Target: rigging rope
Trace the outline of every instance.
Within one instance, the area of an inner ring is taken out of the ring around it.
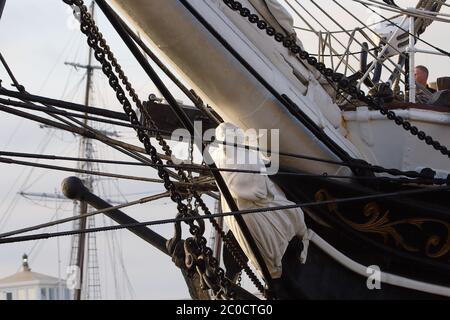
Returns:
[[[398,7],[389,6],[373,0],[351,0],[353,1],[368,5],[377,8],[396,13],[403,15],[407,15],[428,20],[432,20],[446,23],[450,23],[449,19],[438,17],[441,16],[446,16],[444,17],[450,16],[447,14],[439,13],[418,9],[413,9],[409,10]]]
[[[2,111],[14,114],[18,116],[49,125],[53,127],[72,132],[76,132],[82,136],[93,138],[98,140],[122,153],[127,155],[141,162],[150,164],[150,160],[149,160],[137,153],[139,152],[143,152],[143,149],[136,150],[135,146],[123,143],[119,143],[119,141],[110,138],[101,132],[93,128],[81,121],[79,121],[68,115],[65,116],[74,123],[79,125],[87,131],[85,132],[75,126],[71,128],[59,123],[30,115],[27,117],[25,113],[13,111],[13,110],[0,105]],[[0,87],[3,94],[8,94],[21,100],[29,105],[32,104],[21,96],[30,96],[23,86],[18,83],[4,58],[2,57],[2,63],[7,70],[15,86],[19,90],[19,94]],[[56,108],[49,105],[48,101],[42,101],[40,102],[50,110],[47,111],[46,113],[58,120],[70,126],[74,126],[70,122],[60,118],[61,117],[51,114],[50,109],[55,110]],[[170,176],[176,178],[172,172],[169,172]],[[43,99],[53,101],[52,99]]]
[[[110,49],[88,11],[82,0],[65,0],[65,2],[71,5],[75,5],[80,9],[81,15],[81,30],[88,38],[88,44],[95,50],[95,58],[101,63],[103,72],[108,76],[110,85],[115,91],[117,96],[132,124],[139,125],[140,123],[126,95],[127,92],[136,104],[138,108],[146,117],[151,127],[156,127],[156,123],[151,118],[146,109],[142,104]],[[206,239],[203,237],[204,225],[201,220],[194,220],[190,222],[190,231],[193,236],[191,245],[195,244],[204,253],[207,258],[208,263],[207,268],[214,273],[215,279],[208,278],[207,283],[215,284],[210,288],[219,297],[232,298],[234,293],[230,288],[230,281],[224,277],[224,272],[218,264],[216,259],[212,255],[212,250],[206,246]],[[165,181],[164,185],[171,194],[171,199],[178,204],[178,217],[190,216],[196,212],[189,211],[187,206],[182,202],[182,198],[175,185],[170,179],[166,171],[158,167],[158,175]],[[144,130],[136,129],[139,139],[144,145],[146,151],[151,157],[152,163],[162,165],[162,160],[158,155],[155,148],[151,143],[150,138]],[[157,136],[157,140],[163,149],[167,154],[171,154],[170,148],[162,137]],[[175,224],[176,236],[180,237],[181,228],[179,224]],[[104,9],[107,5],[98,1],[99,6]],[[172,242],[171,245],[176,244],[182,239],[174,238],[178,242]],[[125,85],[126,92],[121,88],[121,83]],[[256,286],[264,292],[262,285]],[[172,254],[175,247],[169,247]],[[205,274],[201,274],[202,277],[209,277]],[[206,204],[202,209],[207,209]],[[197,221],[198,225],[193,223]]]
[[[416,176],[412,179],[369,176],[357,176],[335,175],[324,172],[321,174],[313,174],[284,171],[278,171],[276,175],[281,176],[293,176],[313,178],[347,179],[350,180],[370,180],[379,181],[400,183],[404,184],[408,183],[413,184],[428,184],[433,183],[437,185],[441,185],[450,184],[450,177],[446,178],[433,178],[424,174],[413,174]],[[51,160],[57,160],[111,164],[115,164],[135,166],[149,166],[138,162],[131,162],[89,158],[79,158],[40,154],[34,154],[2,151],[0,151],[0,157],[8,157],[31,158]],[[207,172],[211,171],[224,172],[230,172],[252,174],[265,174],[263,171],[235,169],[219,168],[209,168],[203,165],[187,164],[156,164],[152,167],[171,168],[180,169],[186,171]],[[192,183],[192,178],[184,181],[187,185]],[[56,167],[52,170],[57,170],[62,167]],[[162,183],[164,181],[160,180],[158,181]],[[14,161],[16,160],[8,159]]]
[[[133,201],[103,209],[98,210],[93,212],[83,214],[83,216],[77,215],[63,219],[42,224],[9,232],[4,233],[0,234],[0,238],[4,238],[23,233],[25,233],[61,224],[86,218],[90,217],[104,213],[110,212],[140,204],[144,204],[150,202],[164,198],[169,196],[169,192],[165,192],[160,194],[149,196]]]
[[[376,173],[385,173],[396,176],[405,176],[411,178],[419,178],[429,180],[431,176],[422,174],[414,171],[403,171],[396,169],[389,169],[374,165],[344,162],[324,159],[297,154],[275,151],[264,149],[257,147],[246,146],[237,144],[232,144],[221,141],[204,141],[205,143],[209,143],[213,142],[225,145],[233,146],[237,148],[244,148],[250,150],[255,150],[261,152],[276,154],[283,156],[309,160],[345,166],[356,169],[366,169]],[[35,110],[43,111],[47,113],[55,112],[68,116],[65,112],[53,107],[51,111],[43,107],[35,106],[9,100],[0,99],[0,101],[14,106],[23,107]],[[164,131],[140,125],[131,125],[125,124],[136,129],[145,129],[149,134],[157,133],[165,135],[169,135],[169,132]],[[28,117],[32,120],[38,121],[67,131],[69,128],[52,122],[46,121],[42,118]],[[134,155],[130,155],[144,164],[149,165],[154,167],[154,165],[148,163],[148,160],[144,161],[141,157],[138,158]],[[351,104],[353,104],[353,102],[343,95],[338,88],[334,88],[338,93]],[[446,183],[442,180],[437,179],[433,182],[440,184]],[[25,114],[18,112],[13,113],[21,117],[25,117]],[[70,131],[82,134],[78,129],[75,132],[75,127],[68,131]],[[12,109],[8,109],[2,108],[3,111],[12,113]],[[102,140],[101,136],[96,136],[103,142],[108,144],[107,141]],[[327,78],[326,78],[333,87],[335,85]],[[117,142],[117,141],[107,138],[110,142]],[[118,151],[125,152],[124,150],[120,150]],[[86,116],[79,116],[85,118],[85,117]],[[88,117],[93,119],[93,117]]]
[[[368,5],[364,3],[359,0],[351,0],[358,3],[359,3],[368,9],[372,12],[377,15],[383,19],[385,19],[395,26],[409,35],[414,37],[417,40],[427,45],[441,53],[449,57],[450,57],[450,52],[447,51],[429,42],[414,34],[412,34],[407,30],[401,26],[394,22],[392,20],[385,17],[381,14],[378,12],[374,10]]]
[[[156,183],[164,183],[164,180],[150,178],[140,177],[125,175],[110,173],[95,171],[86,170],[80,169],[57,166],[42,164],[30,162],[15,160],[8,158],[0,157],[0,163],[9,164],[13,164],[31,167],[61,171],[77,173],[84,174],[109,177],[120,179],[140,181]],[[179,184],[184,185],[184,182]]]
[[[395,176],[405,176],[411,178],[415,178],[430,179],[430,176],[421,174],[414,171],[403,171],[396,169],[390,169],[375,165],[344,162],[324,159],[303,155],[276,151],[249,146],[228,143],[215,140],[217,141],[204,141],[205,143],[209,143],[213,142],[225,145],[233,146],[237,148],[244,148],[250,150],[255,150],[261,152],[276,154],[283,156],[333,164],[349,167],[355,169],[363,169],[371,171],[375,173],[386,173]],[[145,129],[149,134],[157,133],[165,135],[169,135],[169,132],[147,127],[140,125],[128,125],[136,129]],[[9,100],[0,99],[0,102],[8,102],[8,104],[15,106],[30,108],[34,110],[48,110],[37,106],[33,107],[26,104]],[[46,121],[40,118],[37,120],[30,117],[30,119],[66,130],[71,128],[60,126],[52,122]],[[350,103],[354,105],[353,102],[343,95],[338,88],[337,89],[332,81],[326,78],[328,82],[332,85],[339,94]],[[154,165],[148,163],[148,160],[144,161],[140,158],[135,157],[137,156],[129,155],[147,165],[154,166]],[[25,114],[17,112],[13,113],[21,117],[25,117]],[[75,127],[69,131],[83,134],[78,130],[74,131]],[[13,112],[9,109],[5,109],[1,109],[6,112]],[[52,112],[59,112],[57,108],[53,108]],[[442,184],[442,180],[436,180],[436,183]],[[107,143],[106,141],[102,141],[101,136],[97,136],[102,142]],[[113,139],[108,138],[108,141],[115,142]],[[62,110],[61,114],[65,114]],[[119,151],[124,152],[124,150],[120,150]],[[140,149],[139,152],[143,152]]]
[[[132,38],[109,5],[103,0],[97,0],[97,3],[118,33],[140,64],[144,70],[158,88],[166,100],[172,108],[175,114],[187,129],[195,136],[197,132],[191,121],[180,107],[168,88],[166,86],[134,42]],[[237,263],[244,269],[258,289],[268,298],[268,291],[264,288],[256,276],[246,263],[246,258],[234,238],[226,237],[224,242],[231,252]],[[245,222],[241,217],[237,216],[236,219],[258,263],[270,290],[271,286],[271,278],[266,265],[253,238]],[[234,210],[239,210],[222,177],[216,171],[211,171],[215,178],[217,184],[227,202]],[[206,215],[212,214],[209,209],[198,194],[193,190],[193,196],[196,202]],[[172,151],[163,138],[157,136],[157,139],[168,157]],[[169,248],[173,248],[180,243],[180,238],[181,232],[176,231],[173,239],[169,243]],[[216,230],[224,236],[224,232],[213,218],[210,221]],[[151,127],[157,128],[156,124],[148,113],[145,114]],[[183,170],[178,170],[182,181],[188,180],[188,178]],[[204,247],[204,254],[211,258],[212,254],[209,248]],[[195,240],[201,247],[204,240],[196,236]],[[197,210],[190,211],[188,207],[188,214],[198,215]],[[213,285],[211,289],[215,292],[220,289]],[[211,284],[216,280],[209,279],[204,281]],[[187,240],[191,245],[193,238]],[[123,72],[118,65],[119,73]],[[202,150],[203,145],[197,146]],[[214,167],[212,163],[207,166]],[[175,230],[180,230],[178,225]],[[204,223],[200,219],[198,223]],[[215,264],[216,260],[211,260]],[[138,103],[140,99],[136,99]],[[216,273],[220,271],[218,268]],[[205,275],[200,276],[205,277]]]
[[[213,214],[210,216],[188,216],[171,219],[167,219],[143,222],[106,227],[102,227],[82,230],[77,230],[54,233],[47,233],[25,236],[0,238],[0,244],[13,243],[58,237],[84,233],[99,232],[124,229],[149,226],[178,223],[183,222],[190,222],[199,219],[205,220],[206,219],[240,215],[264,213],[281,210],[285,210],[299,208],[307,208],[319,206],[330,205],[379,199],[393,198],[420,194],[449,191],[450,190],[450,186],[445,187],[425,188],[421,189],[397,192],[385,193],[366,196],[353,197],[330,200],[295,204],[291,205],[271,207],[264,208],[250,209]],[[78,215],[76,218],[80,218]],[[52,223],[58,223],[56,221]]]

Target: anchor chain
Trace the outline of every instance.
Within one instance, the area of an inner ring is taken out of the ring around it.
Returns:
[[[237,285],[241,287],[242,285],[242,272],[240,272],[238,277],[237,284]]]
[[[103,73],[107,76],[110,85],[115,92],[118,100],[122,106],[131,123],[136,126],[140,124],[136,113],[133,109],[121,85],[124,85],[127,92],[140,111],[147,116],[150,123],[156,125],[149,115],[147,110],[143,106],[137,94],[128,80],[102,35],[87,8],[82,0],[62,0],[69,5],[75,5],[80,10],[81,32],[87,36],[88,45],[93,49],[96,60],[101,64]],[[221,299],[234,299],[235,293],[231,288],[231,282],[225,278],[225,273],[213,255],[213,251],[207,246],[207,239],[203,236],[204,230],[204,224],[195,225],[194,221],[189,221],[189,230],[192,236],[184,242],[185,259],[188,263],[186,267],[199,273],[201,281],[202,289],[211,289],[215,297]],[[183,199],[166,170],[161,167],[163,163],[151,141],[149,136],[143,129],[136,129],[137,134],[153,164],[157,165],[158,176],[164,180],[164,186],[170,193],[170,197],[177,205],[178,217],[186,217],[194,213],[194,211],[189,212],[187,205],[183,203]],[[174,244],[179,244],[181,239],[181,227],[179,223],[174,226],[177,242],[169,242],[168,247],[170,254],[176,250]],[[163,138],[159,136],[158,142],[166,154],[171,155],[171,150]]]
[[[330,68],[327,68],[325,64],[321,62],[304,50],[290,37],[278,32],[265,21],[245,7],[239,1],[233,0],[223,0],[224,4],[233,10],[239,12],[242,17],[248,19],[249,22],[256,25],[260,30],[265,30],[267,35],[274,38],[276,42],[282,43],[290,52],[306,62],[317,70],[328,80],[336,84],[338,88],[344,91],[352,97],[365,103],[370,107],[378,111],[399,126],[428,145],[432,147],[443,155],[450,157],[450,150],[432,137],[426,134],[424,131],[420,130],[402,117],[397,115],[395,112],[386,108],[382,99],[367,95],[364,91],[360,90],[347,78],[342,74],[337,72]],[[386,173],[398,175],[404,175],[408,176],[408,172],[393,169]],[[379,166],[372,166],[365,161],[369,168],[373,167],[377,172],[386,170]],[[441,184],[449,184],[449,179],[445,179]]]
[[[222,239],[225,245],[230,252],[233,258],[240,268],[242,268],[251,281],[260,292],[266,296],[267,293],[264,286],[246,262],[246,257],[244,257],[239,245],[233,236],[226,235],[222,228],[213,217],[209,221]],[[212,214],[210,210],[196,190],[190,189],[190,193],[194,199],[197,209],[199,206],[206,216],[211,216]],[[181,226],[176,224],[175,227],[175,236],[170,240],[172,245],[175,246],[177,242],[181,241],[181,235],[179,235],[181,231]],[[191,177],[186,175],[185,171],[181,168],[177,168],[177,172],[183,182],[191,182]],[[152,129],[158,130],[158,127],[154,121],[148,123]],[[165,140],[160,136],[156,136],[157,140],[161,139],[160,145],[167,145]],[[167,146],[166,155],[170,157],[172,154],[170,147]],[[189,154],[192,154],[193,150],[193,146],[190,142],[189,149]],[[168,159],[167,164],[173,164],[173,162]],[[151,118],[150,115],[147,116]]]
[[[256,275],[251,269],[248,265],[238,244],[234,237],[226,235],[221,226],[217,222],[214,218],[209,219],[209,220],[213,227],[223,240],[224,244],[230,252],[232,256],[235,261],[239,266],[247,274],[251,281],[260,292],[266,296],[267,293],[263,285]],[[212,214],[210,210],[201,197],[195,190],[191,190],[191,194],[195,200],[196,208],[200,207],[206,216],[211,216]],[[178,169],[178,173],[181,178],[183,182],[189,182],[189,178],[186,174],[182,168]],[[180,236],[178,240],[180,240],[181,238]]]

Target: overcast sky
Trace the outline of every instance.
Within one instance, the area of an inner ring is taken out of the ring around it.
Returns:
[[[87,53],[85,39],[74,23],[70,9],[60,0],[8,0],[0,24],[0,50],[9,63],[19,81],[30,93],[82,103],[83,99],[84,81],[84,71],[65,65],[64,62],[86,63]],[[103,298],[176,299],[187,298],[188,294],[180,274],[169,259],[130,233],[125,231],[96,234],[101,277]],[[72,215],[72,203],[32,197],[28,199],[17,194],[22,191],[53,194],[60,191],[60,182],[70,174],[1,164],[0,203],[0,232],[44,222]],[[5,114],[0,115],[0,150],[28,152],[74,156],[78,155],[78,139],[72,135],[48,128],[41,128],[38,124]],[[0,279],[17,271],[22,253],[30,253],[30,266],[35,271],[55,276],[59,273],[64,277],[66,268],[69,263],[70,237],[29,243],[0,245]],[[145,99],[155,89],[100,14],[97,15],[101,29],[141,97]],[[104,197],[118,201],[133,200],[163,191],[163,186],[146,183],[101,179],[96,181],[96,192]],[[167,200],[161,200],[150,205],[137,206],[125,211],[138,220],[149,220],[174,217],[177,209]],[[96,72],[94,79],[92,104],[117,111],[121,110],[102,74]],[[418,62],[429,66],[432,78],[450,74],[450,65],[448,58],[419,55]],[[432,26],[423,38],[450,51],[449,26],[440,23]],[[101,170],[148,177],[154,177],[154,172],[141,168],[119,168],[115,166],[102,166]],[[331,7],[331,0],[317,0],[348,28],[355,26],[355,21]],[[96,128],[119,133],[120,139],[130,143],[139,144],[133,132],[104,125]],[[123,156],[96,142],[95,147],[97,157],[128,160]],[[344,0],[345,5],[352,6],[352,11],[367,20],[373,14],[349,0]],[[301,0],[309,11],[321,21],[327,21],[309,1]],[[171,225],[153,228],[168,237],[172,231]],[[308,41],[308,36],[300,34],[307,48],[316,48],[316,44]],[[9,86],[10,81],[1,67],[0,78],[5,86]],[[106,218],[98,217],[96,221],[98,226],[112,223]],[[404,6],[410,5],[416,1],[405,0],[396,2]],[[59,230],[71,230],[71,224],[61,226]],[[72,166],[76,164],[55,162],[51,163]],[[330,28],[337,31],[337,26],[329,23]],[[183,98],[179,92],[175,92],[176,97]],[[57,231],[53,226],[48,232]]]

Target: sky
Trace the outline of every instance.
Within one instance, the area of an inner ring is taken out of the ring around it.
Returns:
[[[64,62],[75,62],[83,64],[87,63],[87,45],[74,20],[71,10],[61,1],[49,0],[43,1],[16,0],[7,2],[0,24],[0,35],[1,51],[13,70],[16,77],[30,93],[79,103],[83,102],[85,82],[83,70],[66,66]],[[113,299],[183,299],[189,296],[180,273],[169,259],[127,231],[96,234],[102,289],[102,298]],[[53,194],[59,191],[62,180],[72,174],[20,167],[2,166],[2,182],[0,186],[0,232],[46,222],[52,219],[68,217],[73,214],[72,203],[38,198],[26,199],[17,194],[22,191]],[[47,128],[40,128],[38,124],[4,114],[0,118],[0,150],[77,156],[79,140],[71,134]],[[20,265],[22,253],[30,253],[30,266],[34,271],[55,276],[59,274],[64,277],[69,260],[71,244],[70,237],[41,241],[37,244],[29,243],[6,245],[0,247],[0,278],[16,272]],[[102,179],[96,181],[96,192],[103,197],[120,202],[129,201],[165,191],[162,186],[146,183]],[[145,98],[155,90],[117,38],[110,36],[112,47],[141,97]],[[177,209],[168,201],[164,199],[151,204],[138,206],[125,210],[133,218],[144,221],[174,217]],[[95,73],[91,105],[122,111],[102,74]],[[144,168],[103,166],[104,171],[155,178],[154,172]],[[107,125],[94,126],[99,129],[118,133],[122,141],[140,145],[133,131],[114,128]],[[120,160],[131,160],[95,142],[96,157]],[[153,228],[167,237],[172,233],[171,225]],[[107,36],[114,34],[99,14],[100,23]],[[112,224],[108,218],[97,217],[96,225]],[[9,81],[2,68],[0,77],[4,80],[3,85],[9,87]],[[53,165],[77,166],[73,164],[54,161]],[[70,222],[58,230],[72,229]],[[49,233],[57,228],[49,228]]]
[[[18,80],[30,93],[79,103],[83,102],[84,70],[67,66],[65,62],[87,63],[87,48],[84,37],[80,32],[67,5],[57,0],[8,0],[0,24],[0,50],[8,62]],[[189,296],[180,273],[169,259],[127,231],[117,231],[96,234],[103,299],[184,299]],[[0,232],[71,216],[74,210],[71,202],[35,197],[23,198],[18,192],[55,194],[59,192],[61,181],[71,174],[0,164],[0,169],[2,180],[0,184]],[[38,124],[2,113],[0,119],[0,150],[51,154],[77,157],[79,140],[71,134],[48,128],[42,128]],[[23,253],[30,253],[30,266],[34,271],[64,278],[69,259],[71,241],[68,237],[27,243],[0,245],[0,279],[18,271]],[[141,98],[145,99],[151,93],[158,93],[100,13],[96,16],[101,29]],[[146,183],[101,178],[96,180],[96,193],[106,198],[118,201],[129,201],[164,191],[162,186]],[[177,210],[167,199],[143,205],[124,210],[134,218],[143,221],[173,217]],[[122,111],[102,74],[96,72],[94,79],[92,105],[118,111]],[[416,61],[429,67],[431,79],[450,74],[449,58],[419,54]],[[424,37],[428,41],[450,51],[449,24],[437,23],[430,27]],[[104,171],[155,178],[154,172],[144,168],[129,167],[123,168],[110,165],[99,168]],[[355,22],[333,6],[331,0],[316,0],[347,28],[355,27]],[[138,141],[132,131],[105,125],[95,127],[119,134],[121,140],[138,145]],[[96,156],[108,159],[129,160],[122,155],[96,143],[95,148]],[[368,21],[373,17],[373,13],[349,0],[341,0],[344,4],[352,6],[353,12]],[[326,19],[310,1],[300,0],[310,13],[324,23]],[[318,46],[308,34],[299,32],[299,36],[311,51]],[[167,237],[172,233],[172,226],[161,226],[153,228]],[[10,82],[4,70],[0,67],[0,77],[3,81],[3,86],[9,87]],[[104,217],[96,217],[97,226],[110,225],[111,221]],[[45,231],[69,230],[73,226],[69,225],[53,227]],[[411,6],[416,1],[402,0],[396,2],[403,7]],[[186,100],[179,91],[170,86],[178,99]],[[51,161],[55,165],[76,166],[72,163]],[[335,31],[339,28],[330,22],[326,25]],[[304,26],[300,20],[296,19],[297,26]],[[208,200],[211,208],[214,204],[212,200]],[[449,13],[448,7],[443,11]],[[428,49],[424,44],[419,46]],[[209,229],[206,234],[209,238]]]

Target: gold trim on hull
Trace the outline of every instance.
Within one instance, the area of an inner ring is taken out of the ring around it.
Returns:
[[[365,204],[361,211],[364,217],[369,220],[362,223],[355,222],[340,212],[339,208],[337,204],[327,204],[327,211],[334,214],[342,221],[358,232],[374,234],[380,235],[383,239],[386,246],[391,238],[394,242],[396,247],[405,251],[424,254],[426,257],[436,259],[444,259],[450,252],[450,223],[439,219],[417,217],[397,220],[393,221],[389,210],[383,211],[377,202],[372,202]],[[425,236],[426,240],[419,246],[411,243],[399,229],[406,226],[412,226]],[[327,190],[321,189],[314,195],[317,202],[336,200]],[[432,225],[439,228],[443,231],[439,234],[425,235],[424,225]],[[446,262],[450,262],[449,258]]]

